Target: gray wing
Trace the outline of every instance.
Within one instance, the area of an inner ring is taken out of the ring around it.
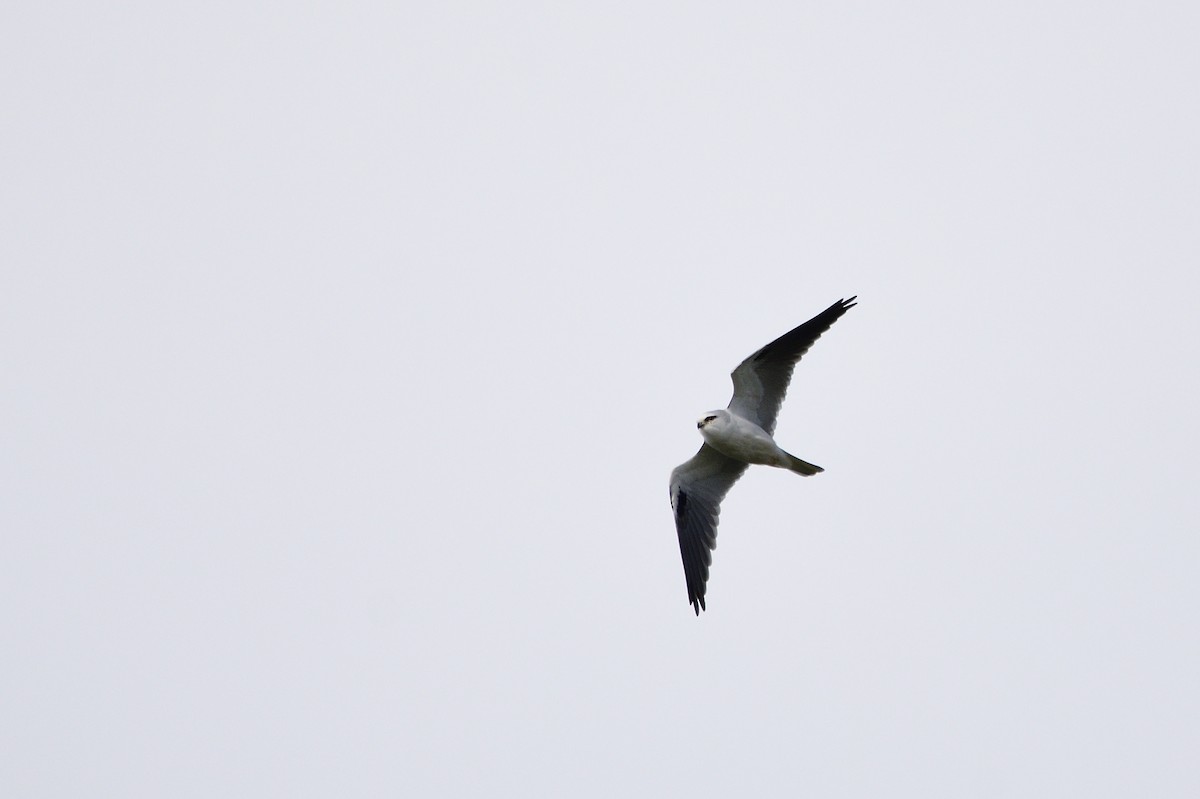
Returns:
[[[704,444],[693,458],[672,470],[670,485],[670,494],[685,573],[689,600],[698,615],[705,606],[706,584],[711,563],[711,550],[715,548],[720,503],[730,488],[746,470],[748,464],[728,457]]]
[[[778,413],[786,394],[795,365],[822,334],[854,304],[855,296],[845,300],[840,300],[821,313],[763,347],[744,360],[731,374],[735,391],[728,409],[738,415],[755,422],[769,434],[773,434]]]

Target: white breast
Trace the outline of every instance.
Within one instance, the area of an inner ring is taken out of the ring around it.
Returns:
[[[784,459],[781,451],[770,435],[757,425],[743,418],[730,414],[725,418],[719,418],[701,428],[700,431],[707,444],[728,457],[754,464],[779,465]]]

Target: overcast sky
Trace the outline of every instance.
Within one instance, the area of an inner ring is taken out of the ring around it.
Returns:
[[[9,2],[0,13],[0,483],[0,793],[8,797],[433,796],[1194,797],[1200,794],[1200,501],[1197,496],[1200,219],[1200,8],[1194,3],[357,3],[321,4]],[[704,615],[691,613],[668,499],[667,474],[697,449],[696,417],[729,401],[731,368],[759,346],[850,294],[861,298],[800,363],[776,433],[784,448],[827,469],[811,480],[757,466],[727,497]]]

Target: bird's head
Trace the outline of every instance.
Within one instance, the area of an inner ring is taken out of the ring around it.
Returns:
[[[728,412],[724,410],[714,410],[703,415],[697,422],[697,428],[703,430],[710,425],[719,426],[723,424],[725,420],[728,416]]]

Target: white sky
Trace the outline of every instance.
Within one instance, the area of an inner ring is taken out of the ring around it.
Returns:
[[[1197,497],[1200,219],[1200,7],[1193,3],[559,3],[119,4],[13,2],[0,10],[0,360],[0,637],[0,794],[10,797],[435,796],[1194,797],[1200,794],[1200,509]],[[667,473],[697,448],[696,416],[729,400],[729,371],[748,353],[846,295],[861,299],[802,362],[776,431],[783,447],[828,469],[813,479],[753,468],[726,499],[705,615],[692,616],[667,498]]]

